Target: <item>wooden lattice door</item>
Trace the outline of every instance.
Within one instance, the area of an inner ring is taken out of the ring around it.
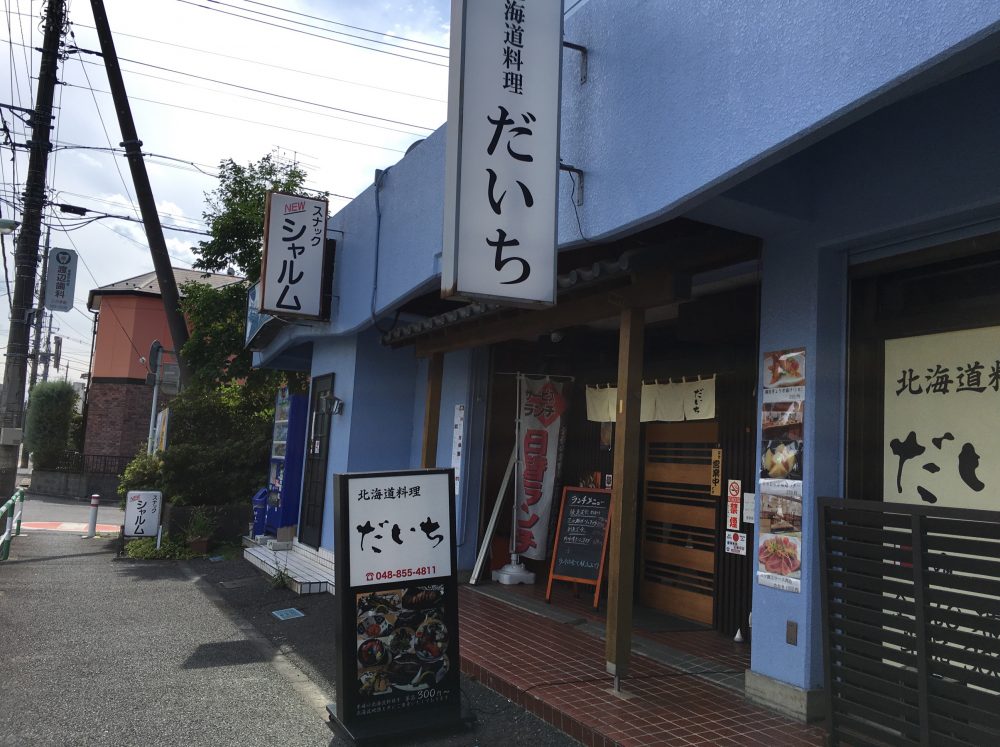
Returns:
[[[712,625],[716,582],[716,555],[718,548],[717,520],[721,497],[712,495],[712,452],[719,447],[719,428],[716,420],[678,423],[651,423],[646,426],[643,516],[642,521],[642,573],[640,583],[640,598],[644,605],[678,617]]]

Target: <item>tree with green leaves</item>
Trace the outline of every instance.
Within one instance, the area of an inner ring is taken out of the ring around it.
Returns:
[[[267,484],[274,397],[278,387],[287,381],[292,387],[302,386],[296,375],[252,367],[250,354],[243,346],[248,284],[259,279],[263,233],[265,197],[269,190],[300,194],[306,175],[298,166],[279,163],[271,154],[244,166],[227,159],[220,164],[219,186],[205,197],[209,208],[203,213],[212,237],[197,246],[195,267],[215,271],[233,267],[249,281],[216,288],[194,282],[183,285],[181,305],[193,332],[180,352],[193,374],[190,384],[171,402],[168,448],[152,462],[144,453],[137,456],[124,475],[121,488],[137,489],[140,483],[163,491],[166,499],[179,504],[214,504],[248,501],[255,489]]]
[[[24,447],[31,452],[34,466],[43,469],[56,466],[64,453],[70,446],[71,429],[78,395],[68,382],[39,382],[31,390],[25,422]]]
[[[200,242],[194,252],[199,256],[194,266],[212,271],[222,271],[232,266],[251,283],[256,282],[260,275],[265,197],[268,190],[296,194],[301,192],[306,178],[306,173],[295,164],[280,163],[270,154],[244,166],[228,158],[220,163],[219,186],[206,196],[208,208],[203,214],[211,234],[211,239]]]

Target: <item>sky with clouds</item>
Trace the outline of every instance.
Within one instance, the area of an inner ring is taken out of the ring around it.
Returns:
[[[450,0],[104,0],[124,76],[151,183],[164,225],[203,231],[204,195],[218,184],[213,175],[222,158],[247,163],[270,153],[298,162],[309,174],[308,188],[331,192],[332,213],[371,184],[375,170],[398,162],[408,146],[438,128],[446,119]],[[54,137],[58,147],[49,157],[50,199],[113,215],[139,215],[126,160],[107,151],[122,141],[101,58],[85,51],[99,48],[89,1],[69,0],[67,46],[73,49],[60,64]],[[85,300],[90,289],[150,271],[152,264],[141,224],[108,218],[85,225],[79,217],[53,212],[46,215],[54,247],[76,248],[81,256],[74,311],[54,314],[54,330],[63,337],[70,381],[88,369],[91,323]],[[42,0],[4,0],[2,103],[31,108],[40,57]],[[17,219],[28,159],[25,151],[2,146],[0,215]],[[164,231],[175,266],[188,267],[195,258],[190,249],[201,238],[195,233]],[[8,110],[2,112],[14,140],[23,144],[31,132]],[[13,240],[6,236],[7,269],[13,277]],[[0,335],[7,340],[7,314],[0,314]],[[0,281],[0,304],[10,297]]]

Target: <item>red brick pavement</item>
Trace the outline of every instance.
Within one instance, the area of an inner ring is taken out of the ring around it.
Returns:
[[[631,674],[622,682],[628,700],[611,693],[612,679],[605,671],[604,642],[571,626],[526,611],[463,587],[460,592],[460,624],[462,670],[590,747],[670,745],[824,745],[825,731],[809,727],[750,704],[737,693],[634,654]]]

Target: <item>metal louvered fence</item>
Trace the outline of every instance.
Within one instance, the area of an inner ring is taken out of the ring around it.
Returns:
[[[851,500],[824,499],[820,500],[825,662],[830,744],[1000,745],[1000,512]]]

